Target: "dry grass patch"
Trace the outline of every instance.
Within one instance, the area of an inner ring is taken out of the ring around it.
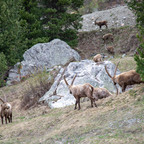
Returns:
[[[136,69],[136,63],[134,59],[134,57],[127,56],[123,58],[121,58],[121,55],[117,55],[114,60],[113,58],[111,61],[115,64],[116,64],[120,61],[118,68],[121,72],[125,72],[133,69]]]

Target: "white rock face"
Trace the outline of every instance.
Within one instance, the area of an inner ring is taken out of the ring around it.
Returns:
[[[105,67],[104,66],[106,65],[109,72],[113,77],[115,66],[115,65],[109,61],[106,61],[101,64],[97,64],[91,60],[83,60],[80,62],[71,62],[68,66],[66,71],[65,72],[66,79],[70,85],[75,74],[77,74],[77,76],[74,82],[74,85],[82,84],[86,83],[90,83],[92,86],[97,87],[102,87],[107,89],[111,92],[116,94],[116,90],[111,79],[109,77],[105,71]],[[53,85],[52,85],[50,89],[39,101],[43,101],[48,104],[51,108],[56,108],[63,107],[69,105],[71,105],[75,103],[75,98],[69,92],[68,88],[63,79],[60,82],[60,83],[57,88],[56,93],[58,95],[53,95],[54,90],[55,91],[58,79],[60,78],[62,71],[63,73],[63,68],[62,68],[57,76],[54,81],[55,81]],[[120,74],[120,72],[118,70],[116,74]],[[121,92],[121,88],[118,86],[120,92]]]
[[[35,73],[44,69],[47,69],[57,65],[65,65],[70,59],[74,57],[75,60],[78,61],[81,59],[80,55],[74,50],[65,42],[58,39],[56,39],[48,43],[40,43],[35,45],[26,51],[23,56],[24,58],[25,59],[21,62],[22,66],[21,73],[22,78],[24,76],[30,75],[31,73]],[[11,84],[11,82],[15,81],[19,81],[18,66],[21,63],[17,63],[14,67],[14,69],[11,69],[9,75],[8,81],[7,83]]]
[[[82,26],[83,24],[82,29],[79,30],[80,32],[85,31],[90,31],[99,29],[99,26],[95,25],[94,22],[96,18],[98,18],[97,21],[104,21],[104,20],[108,21],[108,28],[116,28],[126,26],[135,26],[136,24],[136,20],[135,15],[131,12],[133,11],[129,10],[127,6],[120,6],[118,7],[102,11],[97,11],[90,14],[83,15],[82,17],[83,19],[82,24]],[[105,26],[102,26],[102,29],[105,29]]]

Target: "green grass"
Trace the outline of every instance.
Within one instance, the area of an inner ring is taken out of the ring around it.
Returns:
[[[136,63],[133,57],[126,56],[123,58],[121,58],[121,55],[117,55],[116,57],[115,55],[115,58],[111,60],[114,64],[118,64],[116,63],[120,62],[118,66],[118,69],[122,72],[128,71],[134,69],[136,69]]]

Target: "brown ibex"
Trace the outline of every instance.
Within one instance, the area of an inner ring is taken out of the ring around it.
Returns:
[[[106,66],[105,67],[106,72],[108,75],[112,80],[117,90],[117,95],[118,93],[118,87],[117,89],[116,84],[119,84],[122,88],[122,92],[124,92],[127,86],[130,85],[144,83],[144,81],[141,80],[140,76],[135,70],[131,70],[127,72],[124,72],[118,75],[116,75],[116,73],[118,66],[119,62],[118,62],[115,69],[113,78],[109,73]]]
[[[10,124],[11,122],[12,124],[12,108],[11,104],[6,102],[2,99],[0,97],[0,99],[2,102],[1,106],[0,113],[2,123],[3,125],[3,119],[5,116],[5,122],[7,125],[7,118]]]
[[[93,96],[96,101],[99,99],[102,99],[113,95],[106,89],[104,88],[94,88],[93,92]]]
[[[114,55],[115,54],[114,49],[114,47],[113,46],[109,46],[107,47],[106,48],[106,49],[109,53]]]
[[[70,94],[71,94],[75,97],[76,101],[75,104],[75,108],[73,109],[77,109],[77,103],[78,105],[78,109],[79,111],[81,107],[80,106],[80,98],[83,97],[88,97],[91,101],[91,107],[93,107],[93,101],[96,108],[97,106],[93,97],[92,96],[93,91],[94,87],[87,83],[86,83],[82,85],[73,85],[75,79],[77,75],[75,75],[71,83],[71,84],[70,86],[66,80],[65,76],[64,75],[64,80],[66,84],[67,85],[70,92]]]
[[[98,54],[94,56],[93,59],[94,62],[101,62],[102,60],[102,55],[100,54]]]
[[[104,35],[103,34],[102,40],[103,38],[105,44],[106,40],[109,40],[113,42],[113,34],[112,33],[108,33]]]
[[[95,25],[98,25],[100,28],[101,30],[101,27],[105,25],[106,27],[107,28],[108,28],[107,23],[107,21],[101,21],[97,22],[98,17],[95,21]]]

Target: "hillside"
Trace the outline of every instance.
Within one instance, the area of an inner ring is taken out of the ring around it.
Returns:
[[[58,108],[51,109],[46,103],[39,103],[38,101],[40,97],[44,95],[45,92],[49,90],[54,80],[54,78],[57,74],[56,69],[51,78],[49,73],[44,72],[37,75],[34,74],[30,77],[15,85],[0,88],[0,97],[11,103],[13,108],[13,122],[8,124],[0,125],[0,144],[22,144],[20,143],[29,144],[126,144],[124,143],[133,144],[144,144],[144,84],[135,85],[125,92],[120,94],[117,96],[114,94],[110,97],[96,101],[98,108],[90,108],[90,101],[85,101],[81,100],[81,110],[74,110],[74,105]],[[105,60],[109,59],[115,64],[120,60],[119,69],[122,72],[128,71],[132,69],[136,69],[136,63],[133,57],[135,51],[139,44],[138,39],[135,37],[138,32],[133,22],[129,25],[121,27],[111,27],[108,29],[103,28],[100,30],[97,28],[91,29],[87,20],[86,24],[88,29],[85,31],[80,31],[78,36],[79,40],[78,46],[73,49],[77,50],[83,59],[92,59],[95,54],[102,53],[106,56]],[[110,57],[113,55],[107,53],[105,49],[102,36],[107,33],[112,33],[114,36],[114,43],[108,42],[107,45],[114,46],[115,50],[114,58]],[[127,56],[122,57],[123,53]],[[103,15],[106,12],[102,11]],[[124,14],[120,17],[123,18]],[[51,81],[48,81],[49,77]]]
[[[98,21],[105,21],[106,19],[107,23],[109,29],[114,28],[119,28],[125,26],[135,26],[136,23],[135,16],[131,10],[129,10],[127,6],[120,6],[118,7],[112,8],[107,10],[101,11],[96,11],[92,13],[88,14],[82,16],[83,19],[82,24],[82,29],[78,30],[81,32],[86,31],[99,30],[99,26],[98,26],[94,24],[95,20]],[[103,26],[102,29],[105,29],[105,26]]]
[[[140,143],[144,143],[144,117],[143,113],[144,109],[144,90],[143,85],[138,85],[133,89],[117,96],[113,95],[113,96],[106,99],[100,100],[97,102],[98,108],[89,108],[91,102],[85,102],[81,104],[82,109],[80,111],[74,110],[74,106],[69,106],[64,108],[54,109],[50,109],[46,106],[39,106],[35,108],[26,111],[20,110],[15,105],[13,116],[13,124],[4,125],[0,127],[0,143],[13,143],[17,144],[22,143],[31,143],[35,144],[39,143],[52,144],[50,143],[57,144],[85,144],[83,143],[92,144],[100,143],[103,144],[116,144],[129,143],[133,144]],[[19,100],[16,104],[16,101],[14,104],[18,106]]]
[[[105,48],[105,46],[102,37],[103,35],[108,33],[112,33],[114,37],[114,39],[113,43],[108,41],[107,46],[114,46],[115,51],[116,55],[121,55],[125,53],[125,54],[133,56],[135,51],[137,48],[139,44],[139,42],[136,36],[137,32],[138,34],[137,28],[133,27],[120,27],[122,28],[112,29],[105,29],[102,31],[96,30],[88,32],[80,32],[79,35],[79,41],[78,46],[76,49],[79,53],[81,55],[82,59],[88,59],[93,58],[91,57],[95,55],[98,53],[102,53],[108,56],[111,56],[107,51]]]
[[[20,108],[23,97],[28,90],[31,82],[36,83],[36,76],[33,77],[19,84],[12,86],[2,88],[0,89],[4,91],[8,101],[12,104],[13,108],[13,123],[6,125],[0,125],[0,143],[13,143],[17,144],[22,143],[30,143],[37,144],[35,143],[58,144],[82,144],[86,143],[91,144],[99,143],[103,144],[107,143],[111,144],[130,143],[134,144],[137,143],[144,143],[144,119],[143,115],[144,105],[144,91],[143,84],[139,85],[136,85],[130,90],[117,96],[115,94],[111,97],[97,101],[98,108],[90,108],[90,101],[81,103],[81,111],[74,110],[74,105],[62,108],[56,109],[51,109],[45,105],[38,104],[26,110]],[[122,71],[130,70],[136,65],[132,57],[125,57],[122,59],[118,57],[112,60],[115,63],[121,59],[121,62],[118,68]],[[0,95],[4,98],[4,95],[1,93]]]
[[[104,42],[102,38],[103,36],[104,35],[108,33],[112,33],[114,38],[114,42],[106,42],[107,46],[114,46],[115,51],[116,55],[122,54],[133,55],[135,51],[139,44],[139,42],[136,36],[138,32],[137,28],[135,26],[136,23],[134,14],[129,10],[127,6],[120,6],[101,11],[96,11],[92,13],[83,15],[82,28],[79,32],[79,41],[77,49],[82,57],[82,59],[87,59],[91,58],[98,53],[102,53],[108,56],[109,56],[105,48]],[[107,21],[108,28],[107,30],[103,25],[101,30],[97,25],[94,24],[95,19],[97,19],[98,17],[97,21],[101,21],[105,20]]]

